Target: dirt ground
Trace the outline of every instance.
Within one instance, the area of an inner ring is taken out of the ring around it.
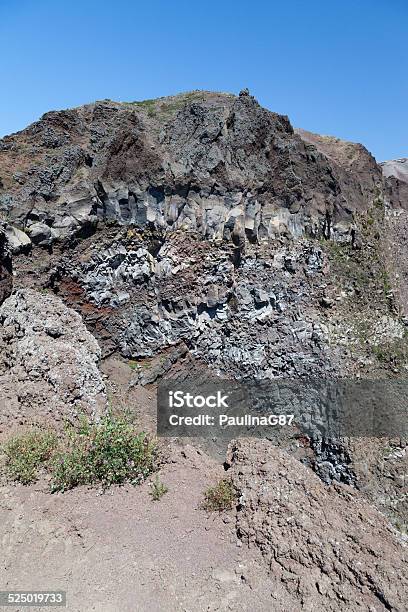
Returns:
[[[181,611],[268,610],[272,608],[274,595],[270,580],[255,550],[249,550],[236,539],[234,513],[209,514],[200,508],[204,491],[222,475],[222,466],[199,454],[191,446],[176,449],[171,461],[162,468],[160,477],[170,490],[160,501],[154,502],[149,494],[149,481],[138,487],[116,487],[103,494],[94,489],[80,488],[64,494],[48,494],[44,481],[28,487],[5,485],[0,488],[0,533],[1,551],[0,584],[2,590],[65,590],[67,594],[67,609],[71,612]],[[8,606],[7,610],[20,610]]]

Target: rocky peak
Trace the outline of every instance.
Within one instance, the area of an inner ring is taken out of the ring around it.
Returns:
[[[47,113],[40,120],[21,132],[0,140],[0,209],[10,223],[27,232],[35,244],[46,246],[74,235],[82,236],[91,234],[101,219],[143,227],[151,225],[163,231],[186,230],[195,231],[208,239],[231,240],[233,236],[241,236],[255,242],[287,235],[294,237],[323,234],[344,240],[351,240],[354,211],[368,210],[377,192],[383,189],[383,177],[375,161],[363,147],[326,139],[301,131],[294,131],[288,117],[263,109],[245,89],[239,96],[197,91],[166,98],[130,103],[103,101],[73,109]]]
[[[405,312],[408,282],[405,199],[399,178],[387,176],[364,146],[293,129],[288,117],[264,109],[245,89],[240,95],[196,91],[165,98],[128,103],[105,100],[74,109],[50,112],[25,130],[0,140],[0,210],[5,220],[2,242],[13,255],[14,284],[19,300],[9,298],[2,307],[16,309],[28,288],[50,293],[81,315],[87,328],[99,342],[103,358],[114,355],[125,365],[132,363],[132,389],[155,383],[163,375],[217,376],[266,380],[278,377],[397,376],[408,368]],[[347,444],[326,447],[312,446],[306,458],[325,481],[358,481],[358,463]],[[406,516],[397,485],[390,485],[388,477],[371,479],[361,476],[370,497],[399,519]],[[11,334],[4,342],[13,341],[11,392],[25,353]],[[48,355],[62,340],[34,336],[31,341]],[[77,382],[88,372],[93,376],[95,389],[102,393],[93,356],[85,373],[72,369]],[[10,270],[3,266],[3,295],[10,293]],[[41,385],[34,401],[42,412]],[[61,309],[57,302],[47,300],[43,307]],[[54,374],[43,373],[47,384]],[[70,406],[76,398],[68,393]],[[30,305],[38,300],[30,294]]]

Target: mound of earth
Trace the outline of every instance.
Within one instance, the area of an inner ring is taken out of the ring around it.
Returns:
[[[291,598],[293,610],[345,611],[361,609],[370,610],[405,610],[408,599],[407,547],[382,515],[374,509],[353,489],[344,485],[326,486],[304,466],[266,441],[252,440],[241,440],[234,443],[230,450],[230,473],[239,496],[237,516],[237,533],[244,543],[260,549],[272,575]]]

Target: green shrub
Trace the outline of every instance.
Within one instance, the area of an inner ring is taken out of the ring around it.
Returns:
[[[86,420],[82,420],[81,425],[78,429],[70,428],[67,432],[65,447],[57,453],[52,462],[52,491],[65,491],[78,485],[91,484],[100,484],[104,489],[113,484],[128,482],[136,484],[144,480],[154,468],[155,450],[155,444],[143,433],[137,433],[134,427],[125,417],[105,416],[98,424],[91,424]]]
[[[222,511],[232,509],[236,503],[236,494],[231,480],[227,479],[221,479],[214,487],[210,487],[205,493],[204,498],[203,508],[208,511]]]
[[[38,479],[38,471],[41,465],[48,462],[57,445],[57,437],[54,432],[38,430],[34,430],[26,433],[13,436],[3,445],[2,449],[6,456],[6,462],[5,466],[8,477],[23,484],[28,484]]]
[[[150,493],[151,496],[154,501],[159,501],[168,490],[167,486],[165,485],[161,482],[160,481],[158,476],[156,476],[156,480],[152,483],[152,487]]]

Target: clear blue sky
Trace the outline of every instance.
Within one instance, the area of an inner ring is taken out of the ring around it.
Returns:
[[[48,110],[75,106],[98,99],[135,100],[155,97],[196,89],[237,92],[246,86],[265,107],[288,115],[295,126],[364,143],[379,160],[408,156],[408,0],[143,0],[0,0],[0,135],[19,130]]]

